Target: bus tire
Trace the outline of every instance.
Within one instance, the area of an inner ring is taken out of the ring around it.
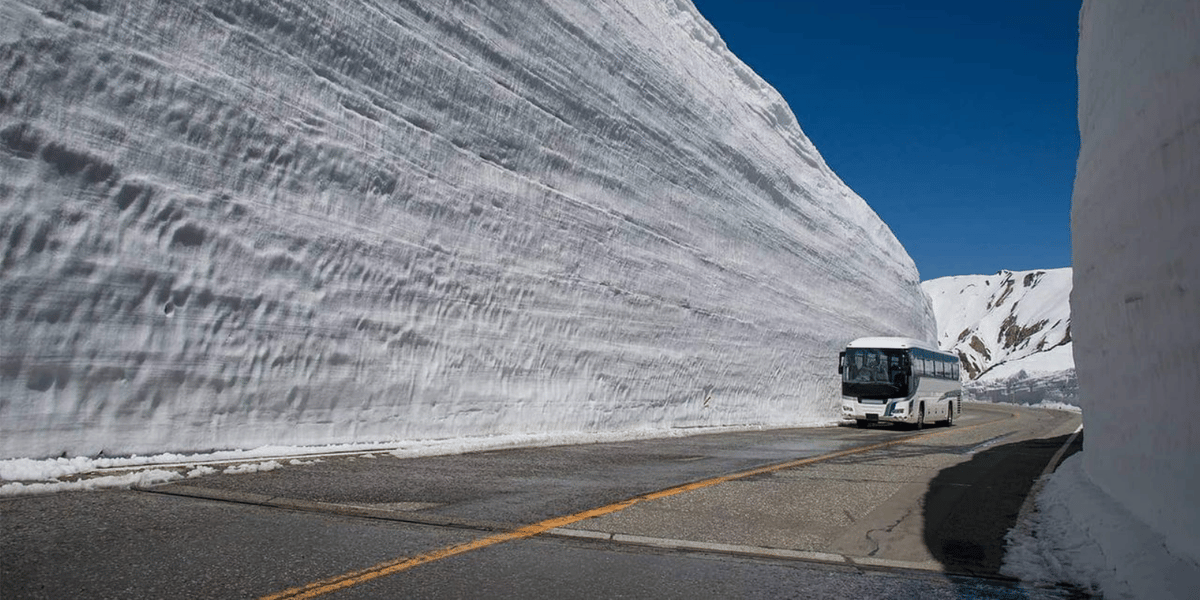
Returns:
[[[924,426],[925,408],[923,404],[920,407],[917,420],[913,427],[917,430],[923,430]]]
[[[953,426],[953,423],[955,407],[953,403],[951,403],[948,408],[947,418],[945,421],[945,425],[948,427]]]

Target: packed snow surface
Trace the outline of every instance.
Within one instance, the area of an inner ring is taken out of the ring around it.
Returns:
[[[1081,146],[1072,204],[1074,283],[1071,306],[1075,327],[1075,355],[1085,431],[1083,452],[1064,463],[1045,485],[1032,528],[1011,533],[1005,571],[1028,580],[1073,580],[1102,593],[1105,598],[1194,599],[1200,584],[1200,472],[1197,393],[1200,383],[1200,236],[1200,98],[1200,5],[1192,0],[1134,0],[1116,3],[1086,0],[1081,11],[1078,66]]]
[[[1063,462],[1036,497],[1036,512],[1009,532],[1001,573],[1032,583],[1056,584],[1065,582],[1107,599],[1142,599],[1149,600],[1194,598],[1200,586],[1200,571],[1194,563],[1169,551],[1162,542],[1162,537],[1091,481],[1083,471],[1083,455],[1077,454]]]
[[[413,2],[240,0],[96,2],[9,0],[0,9],[0,457],[88,456],[579,432],[645,432],[707,427],[810,424],[837,418],[836,350],[859,335],[934,336],[932,313],[911,259],[878,216],[829,169],[781,97],[729,51],[687,0]]]
[[[1072,206],[1072,239],[1076,273],[1072,305],[1077,331],[1076,357],[1085,428],[1084,470],[1094,483],[1164,538],[1166,548],[1194,565],[1200,565],[1200,428],[1200,280],[1200,118],[1200,5],[1190,0],[1139,0],[1119,3],[1087,2],[1082,13],[1079,58],[1081,147]]]

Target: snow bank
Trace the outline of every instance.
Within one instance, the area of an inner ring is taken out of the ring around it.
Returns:
[[[1084,523],[1103,553],[1103,570],[1116,571],[1129,587],[1103,588],[1107,597],[1194,598],[1200,561],[1200,454],[1198,391],[1200,387],[1200,237],[1200,85],[1200,4],[1190,0],[1146,0],[1103,2],[1087,0],[1082,9],[1079,57],[1081,147],[1072,207],[1074,282],[1072,305],[1076,364],[1086,441],[1079,473],[1058,475],[1054,478],[1085,476],[1098,492],[1078,490],[1065,500],[1074,521]],[[1112,500],[1112,508],[1097,512],[1077,508],[1101,495]],[[1125,517],[1109,519],[1092,515],[1124,513]],[[1128,526],[1136,527],[1136,536],[1124,533]],[[1120,575],[1134,568],[1140,575]]]
[[[388,444],[366,443],[295,447],[269,446],[246,450],[235,450],[190,454],[165,453],[145,456],[52,458],[42,459],[18,458],[0,460],[0,481],[9,481],[0,486],[0,497],[142,486],[220,473],[228,475],[272,470],[289,465],[306,465],[337,457],[373,458],[381,453],[403,458],[434,456],[505,449],[587,444],[694,435],[698,430],[677,428],[668,430],[652,429],[544,434],[513,434],[433,440],[414,440]],[[715,427],[704,429],[705,433],[755,430],[761,427]],[[819,425],[834,426],[841,420],[834,418]]]
[[[1083,470],[1084,455],[1076,454],[1062,463],[1036,498],[1036,511],[1007,534],[1008,544],[1001,573],[1032,583],[1056,584],[1068,583],[1111,600],[1132,598],[1157,599],[1191,599],[1200,587],[1200,570],[1194,562],[1170,552],[1162,543],[1161,534],[1149,528],[1126,508],[1092,483]]]
[[[0,431],[0,457],[119,454],[484,436],[817,423],[837,417],[836,351],[860,334],[932,337],[934,323],[914,265],[885,223],[827,167],[778,93],[733,56],[689,2],[648,0],[407,3],[229,0],[188,3],[135,0],[119,3],[19,0],[0,4]]]

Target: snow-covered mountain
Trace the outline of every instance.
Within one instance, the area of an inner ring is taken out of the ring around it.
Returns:
[[[1027,403],[1054,401],[1076,404],[1076,387],[1071,336],[1070,295],[1072,287],[1072,269],[1060,269],[1015,272],[1005,270],[989,276],[981,275],[947,277],[923,282],[922,287],[930,297],[938,323],[938,340],[940,348],[957,352],[962,362],[968,394],[975,399]]]
[[[10,0],[0,10],[0,457],[135,453],[495,435],[812,423],[837,418],[836,349],[859,334],[933,337],[933,316],[912,261],[884,222],[828,168],[779,94],[732,54],[688,0],[412,2],[285,0],[126,1]]]

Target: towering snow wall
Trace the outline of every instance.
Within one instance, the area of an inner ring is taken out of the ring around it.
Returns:
[[[922,287],[930,297],[939,329],[938,340],[940,348],[959,354],[966,377],[964,388],[970,398],[976,400],[1033,404],[1044,402],[1077,403],[1077,383],[1072,354],[1070,305],[1069,301],[1072,285],[1072,268],[1031,271],[1001,271],[993,275],[976,275],[945,277],[923,282]]]
[[[836,350],[858,334],[898,334],[932,339],[933,319],[912,261],[884,223],[826,165],[781,97],[733,55],[687,0],[490,0],[434,2],[8,0],[0,8],[0,457],[128,453],[555,432],[651,430],[726,425],[788,425],[837,418]]]
[[[1152,0],[1105,2],[1088,0],[1082,9],[1079,57],[1081,146],[1072,210],[1074,285],[1072,305],[1076,362],[1085,429],[1084,468],[1092,481],[1165,537],[1167,547],[1196,564],[1200,562],[1200,428],[1200,151],[1200,4],[1191,0]]]

